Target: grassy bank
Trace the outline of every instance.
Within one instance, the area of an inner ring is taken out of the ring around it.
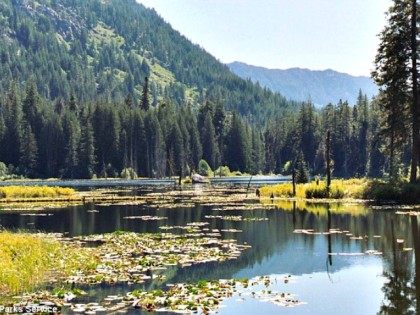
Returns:
[[[293,196],[293,188],[292,183],[286,183],[275,185],[265,186],[260,189],[261,196],[268,198],[272,197],[283,198],[290,198],[294,197],[300,199],[356,199],[382,201],[391,201],[403,203],[420,203],[420,183],[413,184],[403,181],[393,183],[389,183],[381,180],[359,179],[353,179],[341,180],[337,179],[332,181],[329,191],[324,181],[306,183],[296,185],[296,196]]]
[[[9,296],[33,290],[54,279],[57,280],[78,270],[83,270],[93,265],[92,258],[84,254],[79,248],[66,245],[53,238],[37,235],[25,233],[14,233],[6,231],[0,231],[0,297],[5,299]]]
[[[68,188],[59,187],[37,186],[6,186],[4,187],[0,187],[0,198],[46,198],[61,197],[65,196],[68,197],[72,196],[76,193],[74,189]]]

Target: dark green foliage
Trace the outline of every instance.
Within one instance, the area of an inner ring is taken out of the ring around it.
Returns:
[[[149,110],[150,105],[149,96],[149,89],[148,82],[149,80],[147,76],[145,79],[145,80],[142,93],[141,104],[141,109],[145,111]]]
[[[36,170],[38,159],[38,149],[36,140],[31,128],[28,124],[25,124],[22,131],[22,136],[20,146],[20,155],[19,166],[23,174],[27,176],[36,176]]]
[[[309,180],[309,173],[306,162],[304,158],[304,156],[302,152],[301,151],[295,163],[295,164],[296,183],[307,183]]]
[[[215,164],[218,162],[219,152],[217,145],[215,130],[211,113],[210,111],[205,114],[203,125],[201,132],[202,143],[203,153],[203,159],[207,161],[212,169],[214,169],[219,165]]]
[[[227,150],[226,159],[230,168],[235,171],[246,172],[250,171],[250,167],[252,150],[251,136],[246,129],[246,127],[243,123],[238,115],[234,114],[232,120],[229,132],[227,136]]]
[[[80,152],[79,157],[79,176],[82,178],[91,178],[95,173],[96,159],[95,152],[94,133],[92,123],[90,118],[87,113],[83,118],[81,126]]]
[[[375,61],[376,68],[371,75],[380,87],[379,106],[381,110],[381,131],[386,141],[384,150],[389,157],[388,170],[390,179],[396,180],[400,174],[400,165],[404,148],[410,136],[414,139],[418,139],[418,104],[415,100],[417,95],[413,85],[413,81],[409,81],[413,72],[417,74],[418,53],[414,53],[414,66],[411,70],[412,47],[411,36],[418,33],[416,24],[412,30],[411,20],[412,8],[417,6],[412,6],[412,0],[394,0],[388,15],[388,23],[379,36],[380,42]],[[417,157],[414,153],[412,168],[412,182],[416,180]]]
[[[365,190],[363,197],[366,199],[382,201],[391,201],[398,202],[411,203],[415,204],[419,202],[420,198],[420,185],[405,182],[401,182],[386,183],[378,181],[373,181]]]

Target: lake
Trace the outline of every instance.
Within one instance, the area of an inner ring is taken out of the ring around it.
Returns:
[[[290,275],[290,282],[280,281],[272,285],[272,289],[292,293],[304,304],[288,308],[257,300],[246,296],[240,299],[236,296],[226,299],[218,312],[222,314],[419,314],[420,294],[420,240],[418,215],[397,214],[397,210],[374,210],[357,204],[345,206],[341,211],[329,205],[307,207],[295,204],[267,208],[256,204],[252,209],[232,208],[224,211],[217,205],[198,200],[187,202],[192,195],[202,195],[203,189],[190,186],[186,191],[179,191],[171,200],[177,207],[157,206],[151,204],[129,205],[92,204],[42,211],[43,217],[11,212],[0,214],[0,224],[3,228],[65,233],[69,236],[87,235],[112,232],[119,230],[138,232],[162,232],[159,226],[182,226],[192,222],[209,222],[209,228],[221,230],[236,229],[241,233],[221,232],[223,238],[235,239],[240,243],[246,243],[253,246],[243,252],[237,260],[231,260],[221,263],[207,263],[184,268],[174,267],[167,270],[165,282],[150,281],[144,284],[84,287],[88,294],[84,301],[95,301],[108,295],[128,292],[137,288],[150,289],[165,287],[166,283],[193,282],[205,279],[252,278],[257,276],[270,275],[280,279]],[[165,197],[172,187],[143,187],[126,193],[140,195],[158,193]],[[217,215],[267,218],[263,221],[229,221],[210,218]],[[124,217],[142,215],[166,217],[168,219],[156,221],[128,220]],[[237,186],[220,186],[219,190],[228,196],[238,190]],[[141,310],[131,309],[127,313],[140,314]],[[204,193],[211,193],[211,188],[205,188]]]

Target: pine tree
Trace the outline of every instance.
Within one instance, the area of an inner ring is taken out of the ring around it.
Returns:
[[[391,179],[395,179],[398,175],[401,156],[402,146],[409,135],[407,131],[407,123],[409,120],[409,109],[410,97],[408,80],[410,76],[409,64],[411,53],[410,4],[409,0],[394,0],[393,6],[389,9],[388,20],[388,24],[380,34],[380,43],[375,60],[376,67],[372,74],[373,78],[380,87],[380,96],[379,101],[383,113],[382,122],[382,132],[385,136],[387,140],[386,150],[389,162],[389,174]]]
[[[80,127],[76,116],[74,112],[67,111],[64,115],[63,120],[63,131],[65,147],[64,159],[65,163],[63,171],[63,175],[69,178],[75,178],[77,172],[77,168],[79,164],[79,158],[78,153],[80,137]]]
[[[31,127],[28,123],[25,123],[23,127],[21,140],[20,147],[20,168],[24,175],[31,177],[36,175],[35,171],[37,166],[38,150],[37,143]]]
[[[216,166],[217,159],[218,153],[219,155],[217,144],[215,131],[211,114],[210,112],[207,112],[204,121],[202,132],[203,159],[208,162],[208,163],[212,169],[216,169],[217,165]]]
[[[238,115],[234,114],[232,118],[231,126],[229,132],[227,136],[227,160],[230,167],[234,170],[238,170],[244,172],[249,170],[249,162],[251,154],[251,146],[246,129]]]
[[[172,126],[168,139],[168,157],[170,168],[171,175],[178,175],[182,177],[184,169],[184,163],[185,165],[183,142],[182,135],[178,123],[174,122]]]
[[[145,111],[148,111],[150,106],[149,95],[149,89],[148,84],[149,86],[149,81],[148,77],[145,77],[145,81],[143,87],[142,95],[141,100],[141,109]]]
[[[1,160],[7,164],[11,164],[17,167],[20,162],[21,144],[23,128],[23,115],[22,106],[18,96],[15,83],[13,83],[6,97],[4,104],[4,118],[5,128],[3,140],[2,139],[1,144],[2,149],[0,153],[1,155]]]
[[[95,146],[94,133],[92,125],[91,120],[87,113],[83,118],[83,122],[81,126],[81,130],[79,167],[80,176],[83,178],[92,178],[95,172],[96,161],[95,150]]]

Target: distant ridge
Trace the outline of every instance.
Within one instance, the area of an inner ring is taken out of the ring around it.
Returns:
[[[349,101],[350,104],[355,104],[359,89],[370,97],[377,94],[378,88],[374,83],[371,78],[364,76],[354,76],[329,69],[320,71],[298,68],[293,68],[284,70],[276,69],[271,69],[250,65],[240,62],[234,62],[227,65],[232,72],[245,79],[250,79],[254,82],[259,82],[259,84],[283,95],[287,98],[299,101],[304,101],[311,99],[316,105],[321,106],[330,103],[337,103],[340,99]]]

